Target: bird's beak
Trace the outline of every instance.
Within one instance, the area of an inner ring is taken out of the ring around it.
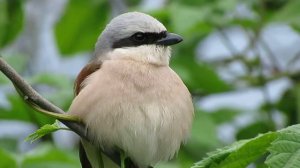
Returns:
[[[182,37],[176,34],[172,33],[167,33],[167,36],[157,41],[156,44],[159,45],[168,46],[173,45],[179,43],[183,40]]]

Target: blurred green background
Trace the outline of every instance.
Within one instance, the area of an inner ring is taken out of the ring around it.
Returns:
[[[275,130],[299,123],[300,117],[300,35],[300,1],[294,0],[110,0],[0,0],[0,54],[37,90],[49,100],[67,111],[73,97],[73,82],[77,74],[92,56],[94,45],[98,36],[112,17],[127,11],[139,11],[147,13],[155,17],[163,23],[169,31],[174,32],[183,36],[184,41],[174,47],[170,66],[179,74],[193,95],[196,111],[195,119],[191,135],[186,145],[181,148],[176,158],[169,162],[159,164],[158,168],[186,168],[205,157],[206,153],[241,139],[252,138],[259,134]],[[11,83],[0,73],[0,168],[7,168],[80,168],[77,152],[78,137],[70,132],[62,131],[49,135],[34,143],[25,142],[24,138],[38,128],[47,123],[54,123],[53,119],[41,115],[29,108],[15,92]],[[266,167],[262,159],[250,165],[249,167]]]

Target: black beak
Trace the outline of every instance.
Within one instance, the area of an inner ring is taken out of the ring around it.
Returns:
[[[176,34],[172,33],[167,33],[166,37],[163,38],[158,40],[156,43],[158,45],[168,46],[173,45],[179,43],[183,40],[182,37]]]

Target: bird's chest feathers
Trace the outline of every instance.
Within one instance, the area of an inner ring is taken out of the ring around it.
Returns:
[[[94,73],[87,79],[85,88],[82,90],[82,94],[89,92],[89,98],[91,102],[90,111],[94,111],[94,115],[102,119],[108,116],[114,119],[122,118],[126,120],[128,119],[135,123],[150,120],[154,122],[160,122],[158,121],[153,121],[159,119],[159,116],[166,111],[170,111],[173,106],[176,90],[180,84],[180,80],[172,72],[168,66],[157,66],[149,64],[140,63],[135,61],[122,60],[118,61],[114,60],[104,62],[100,70],[99,70]],[[182,93],[177,91],[178,95]]]
[[[186,137],[192,121],[193,106],[187,89],[177,75],[167,66],[160,66],[129,60],[108,60],[103,63],[100,69],[89,76],[84,83],[84,87],[74,101],[70,109],[70,113],[84,116],[84,121],[88,127],[89,133],[95,141],[94,143],[109,148],[117,146],[128,152],[128,155],[136,161],[149,164],[155,163],[161,160],[166,160],[175,154],[181,143]]]
[[[108,61],[103,64],[101,69],[90,76],[87,80],[86,84],[92,87],[97,87],[99,88],[94,90],[102,90],[104,89],[99,87],[104,87],[106,91],[115,94],[119,94],[118,98],[119,97],[131,97],[142,96],[146,97],[151,95],[144,95],[147,94],[151,94],[154,96],[159,93],[163,90],[168,90],[172,84],[171,82],[167,83],[166,81],[170,80],[167,74],[170,68],[166,66],[158,66],[150,64],[142,63],[136,61],[122,60],[119,61],[115,60],[111,61]]]

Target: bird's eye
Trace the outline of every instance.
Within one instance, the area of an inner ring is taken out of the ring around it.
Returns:
[[[139,42],[144,42],[146,39],[146,35],[142,33],[138,32],[140,33],[135,33],[132,37],[134,41]]]

